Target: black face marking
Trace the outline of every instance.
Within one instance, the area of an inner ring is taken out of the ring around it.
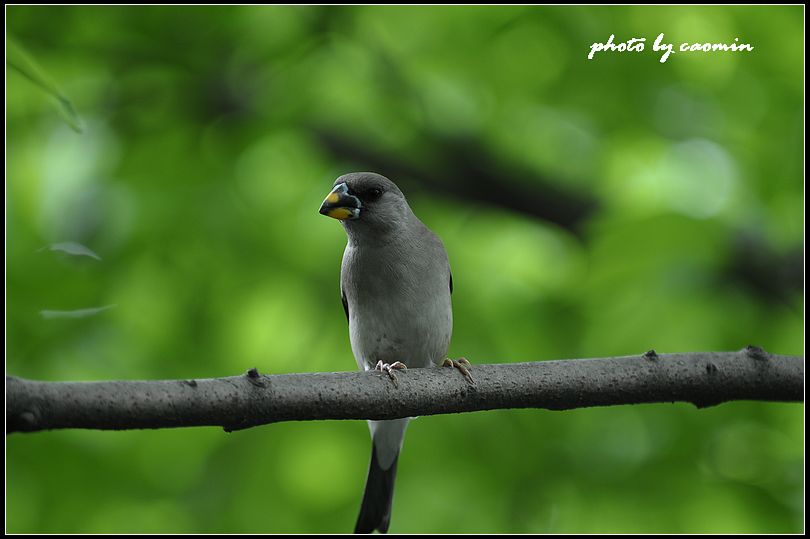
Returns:
[[[358,198],[359,198],[364,202],[373,202],[379,199],[382,195],[384,191],[382,188],[372,186],[357,193]]]

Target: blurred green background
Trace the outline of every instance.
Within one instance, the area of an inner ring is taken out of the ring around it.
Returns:
[[[265,373],[354,370],[337,286],[345,232],[316,211],[335,177],[348,171],[375,170],[399,182],[420,218],[443,238],[453,266],[455,330],[450,356],[486,363],[700,350],[736,350],[752,342],[778,354],[803,354],[803,7],[29,7],[6,7],[8,32],[71,101],[85,127],[80,135],[65,122],[55,99],[14,68],[6,69],[7,373],[43,380],[163,379],[235,375],[255,366]],[[803,405],[737,402],[699,411],[689,405],[643,405],[561,412],[510,410],[421,418],[410,426],[400,464],[391,532],[800,532],[803,528]],[[9,436],[6,448],[7,532],[350,532],[357,515],[371,446],[364,421],[278,424],[229,434],[215,428],[120,432],[65,431]],[[649,48],[661,31],[669,42],[751,42],[752,53],[675,54],[663,65]],[[646,36],[644,53],[602,53],[587,61],[590,45],[612,35],[616,42]],[[82,256],[64,242],[81,244],[100,257]]]

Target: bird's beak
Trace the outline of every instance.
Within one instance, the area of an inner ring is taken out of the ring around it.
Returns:
[[[355,196],[349,193],[348,187],[346,183],[340,183],[327,195],[320,208],[319,213],[340,220],[349,220],[359,218],[362,206],[361,201]]]

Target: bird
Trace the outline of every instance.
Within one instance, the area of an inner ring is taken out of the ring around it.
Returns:
[[[340,221],[347,235],[347,242],[342,259],[340,281],[341,298],[348,323],[351,348],[359,369],[385,372],[396,385],[396,371],[442,365],[456,367],[473,383],[467,359],[449,360],[447,356],[453,325],[452,301],[453,282],[448,256],[442,241],[415,215],[399,187],[385,176],[371,172],[356,172],[338,176],[318,212]],[[387,532],[390,523],[397,464],[409,418],[368,422],[372,440],[372,453],[355,533]]]

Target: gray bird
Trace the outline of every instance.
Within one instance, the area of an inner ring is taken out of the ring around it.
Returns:
[[[348,237],[341,268],[341,296],[349,327],[351,347],[359,368],[366,370],[376,369],[385,372],[396,382],[395,370],[410,367],[429,367],[443,364],[459,368],[471,383],[465,360],[452,361],[445,359],[452,333],[452,278],[447,255],[441,240],[416,217],[399,188],[389,179],[373,172],[349,173],[338,178],[320,208],[320,213],[341,221]],[[368,421],[372,438],[372,452],[366,485],[355,533],[386,532],[389,527],[397,462],[409,418],[383,421]]]

